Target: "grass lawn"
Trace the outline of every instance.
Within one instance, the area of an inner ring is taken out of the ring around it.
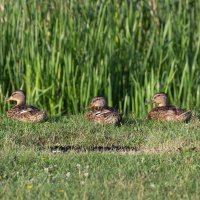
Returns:
[[[42,124],[34,124],[16,122],[1,116],[0,119],[0,199],[200,199],[200,122],[196,121],[189,124],[161,123],[155,123],[144,120],[125,119],[123,125],[119,127],[109,126],[104,126],[90,123],[85,121],[82,115],[63,117],[55,117]],[[87,151],[77,151],[73,150],[65,152],[54,151],[50,151],[50,147],[61,146],[84,147]],[[92,151],[92,147],[111,147],[118,146],[127,151]],[[133,146],[133,149],[127,149]]]

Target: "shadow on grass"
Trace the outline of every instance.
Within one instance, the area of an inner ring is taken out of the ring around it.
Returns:
[[[90,147],[72,146],[53,146],[49,147],[49,149],[52,153],[61,152],[68,152],[72,151],[81,152],[122,152],[139,153],[152,154],[167,153],[180,152],[178,153],[189,152],[194,152],[192,151],[199,152],[200,150],[200,149],[196,147],[180,147],[169,149],[165,149],[147,148],[132,147],[122,146],[98,146]]]
[[[90,151],[93,152],[100,152],[119,151],[121,152],[132,151],[136,152],[141,150],[140,149],[136,147],[118,146],[100,146],[88,147],[72,146],[52,146],[49,148],[51,152],[57,152],[55,151],[60,152],[58,151],[65,152],[71,151],[84,152]]]

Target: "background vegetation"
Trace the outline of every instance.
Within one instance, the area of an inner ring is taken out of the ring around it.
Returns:
[[[194,109],[200,107],[200,57],[199,53],[200,39],[200,1],[192,0],[150,0],[146,1],[132,0],[117,1],[113,0],[46,0],[42,1],[34,0],[12,0],[8,1],[0,0],[0,88],[1,110],[5,110],[7,105],[3,102],[4,98],[10,94],[12,90],[23,88],[27,93],[29,103],[35,104],[47,110],[52,114],[79,113],[94,95],[103,95],[108,98],[109,104],[119,108],[123,112],[131,112],[138,116],[144,116],[147,111],[143,103],[152,96],[154,92],[163,91],[167,92],[171,102],[184,107]]]

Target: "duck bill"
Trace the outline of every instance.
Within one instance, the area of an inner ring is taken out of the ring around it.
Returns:
[[[93,104],[89,104],[85,109],[90,109],[94,107],[94,105]]]
[[[145,103],[146,106],[150,104],[153,104],[155,102],[152,100],[149,101]]]
[[[4,100],[7,102],[12,101],[11,97],[8,98]]]

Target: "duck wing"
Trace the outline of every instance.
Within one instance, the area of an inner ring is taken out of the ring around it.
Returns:
[[[29,106],[28,105],[20,107],[20,112],[18,113],[22,114],[29,113],[34,114],[39,111],[41,111],[39,109],[33,106]]]
[[[119,113],[114,109],[110,107],[105,107],[107,108],[97,108],[92,111],[90,111],[90,112],[86,114],[86,117],[91,121],[93,121],[104,124],[116,124],[120,122],[121,118]]]

